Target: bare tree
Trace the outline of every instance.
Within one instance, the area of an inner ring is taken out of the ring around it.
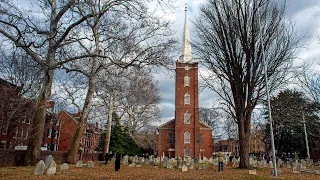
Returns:
[[[210,0],[200,7],[200,14],[195,23],[197,34],[197,41],[194,46],[198,57],[208,70],[208,78],[204,79],[208,87],[217,93],[224,102],[223,106],[232,118],[236,120],[238,127],[240,146],[240,168],[249,168],[249,148],[252,111],[261,99],[266,95],[265,86],[265,82],[263,74],[264,69],[262,56],[264,52],[266,58],[270,89],[273,90],[285,83],[285,78],[291,65],[298,39],[294,35],[293,27],[289,25],[285,22],[284,17],[285,7],[267,0],[252,1],[250,0],[234,0],[230,1],[218,0]],[[262,37],[263,47],[260,40],[259,33],[262,33]],[[259,24],[259,19],[261,19],[261,27]]]
[[[101,4],[102,11],[98,14],[91,13],[80,16],[74,14],[71,10],[78,6],[82,6],[82,1],[68,0],[69,1],[59,0],[37,1],[36,3],[26,5],[27,10],[9,0],[5,0],[0,2],[0,32],[6,40],[11,41],[15,47],[21,48],[23,50],[40,66],[43,74],[42,88],[37,99],[36,112],[34,118],[34,126],[28,146],[27,153],[25,157],[25,164],[35,164],[36,160],[39,156],[47,104],[51,94],[54,70],[65,63],[73,60],[96,55],[80,54],[73,56],[57,56],[57,52],[63,53],[63,49],[71,47],[77,38],[77,37],[68,34],[74,30],[87,19],[96,16],[100,16],[107,12],[111,7],[119,5],[120,1],[108,1],[107,3]]]
[[[309,98],[314,101],[320,103],[320,96],[319,98],[320,90],[320,72],[318,72],[312,69],[312,67],[314,64],[314,62],[310,62],[308,63],[304,63],[298,68],[296,68],[295,73],[295,75],[296,83]]]

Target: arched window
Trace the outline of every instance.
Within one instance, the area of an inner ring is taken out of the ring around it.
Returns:
[[[190,96],[187,92],[184,96],[184,104],[190,104]]]
[[[190,133],[189,132],[185,132],[184,135],[184,141],[185,145],[186,143],[190,143]]]
[[[184,86],[190,86],[190,77],[189,76],[185,76],[184,79]]]
[[[189,112],[186,112],[184,115],[184,123],[186,124],[190,124],[190,116],[191,116]]]

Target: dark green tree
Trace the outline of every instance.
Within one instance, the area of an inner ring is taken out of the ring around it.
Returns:
[[[295,91],[290,90],[286,90],[281,92],[276,96],[271,99],[272,116],[274,127],[274,131],[275,145],[278,155],[284,153],[292,153],[297,152],[300,158],[304,158],[307,157],[307,154],[305,137],[303,121],[303,115],[305,120],[308,138],[310,153],[311,156],[318,151],[319,152],[320,140],[320,120],[318,114],[320,111],[319,104],[309,100],[305,97],[303,93]],[[265,135],[268,140],[270,136],[270,128],[268,123]],[[265,118],[269,120],[268,116]]]
[[[113,117],[112,124],[110,142],[110,149],[113,153],[118,152],[122,154],[135,155],[139,155],[140,153],[140,149],[139,147],[131,137],[128,132],[127,129],[121,129],[123,128],[119,125],[120,119],[115,112],[114,114],[113,112]],[[99,139],[99,144],[97,150],[101,152],[104,146],[104,141],[106,133],[105,130],[101,135]]]

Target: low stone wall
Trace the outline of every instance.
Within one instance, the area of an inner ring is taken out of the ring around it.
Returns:
[[[26,150],[11,150],[4,149],[6,150],[0,150],[0,167],[11,166],[21,166],[23,165],[23,161],[26,153]],[[67,161],[68,152],[48,151],[41,151],[40,155],[39,160],[45,160],[48,155],[53,155],[54,159],[57,164],[61,164]],[[103,160],[101,158],[102,156],[97,153],[83,153],[82,158],[82,162],[86,162],[90,160],[95,161],[99,161]],[[79,160],[79,153],[75,159]]]

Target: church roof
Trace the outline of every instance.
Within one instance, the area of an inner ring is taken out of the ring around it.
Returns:
[[[173,119],[159,126],[159,130],[160,129],[170,128],[170,125],[173,123],[175,123],[175,119]]]

